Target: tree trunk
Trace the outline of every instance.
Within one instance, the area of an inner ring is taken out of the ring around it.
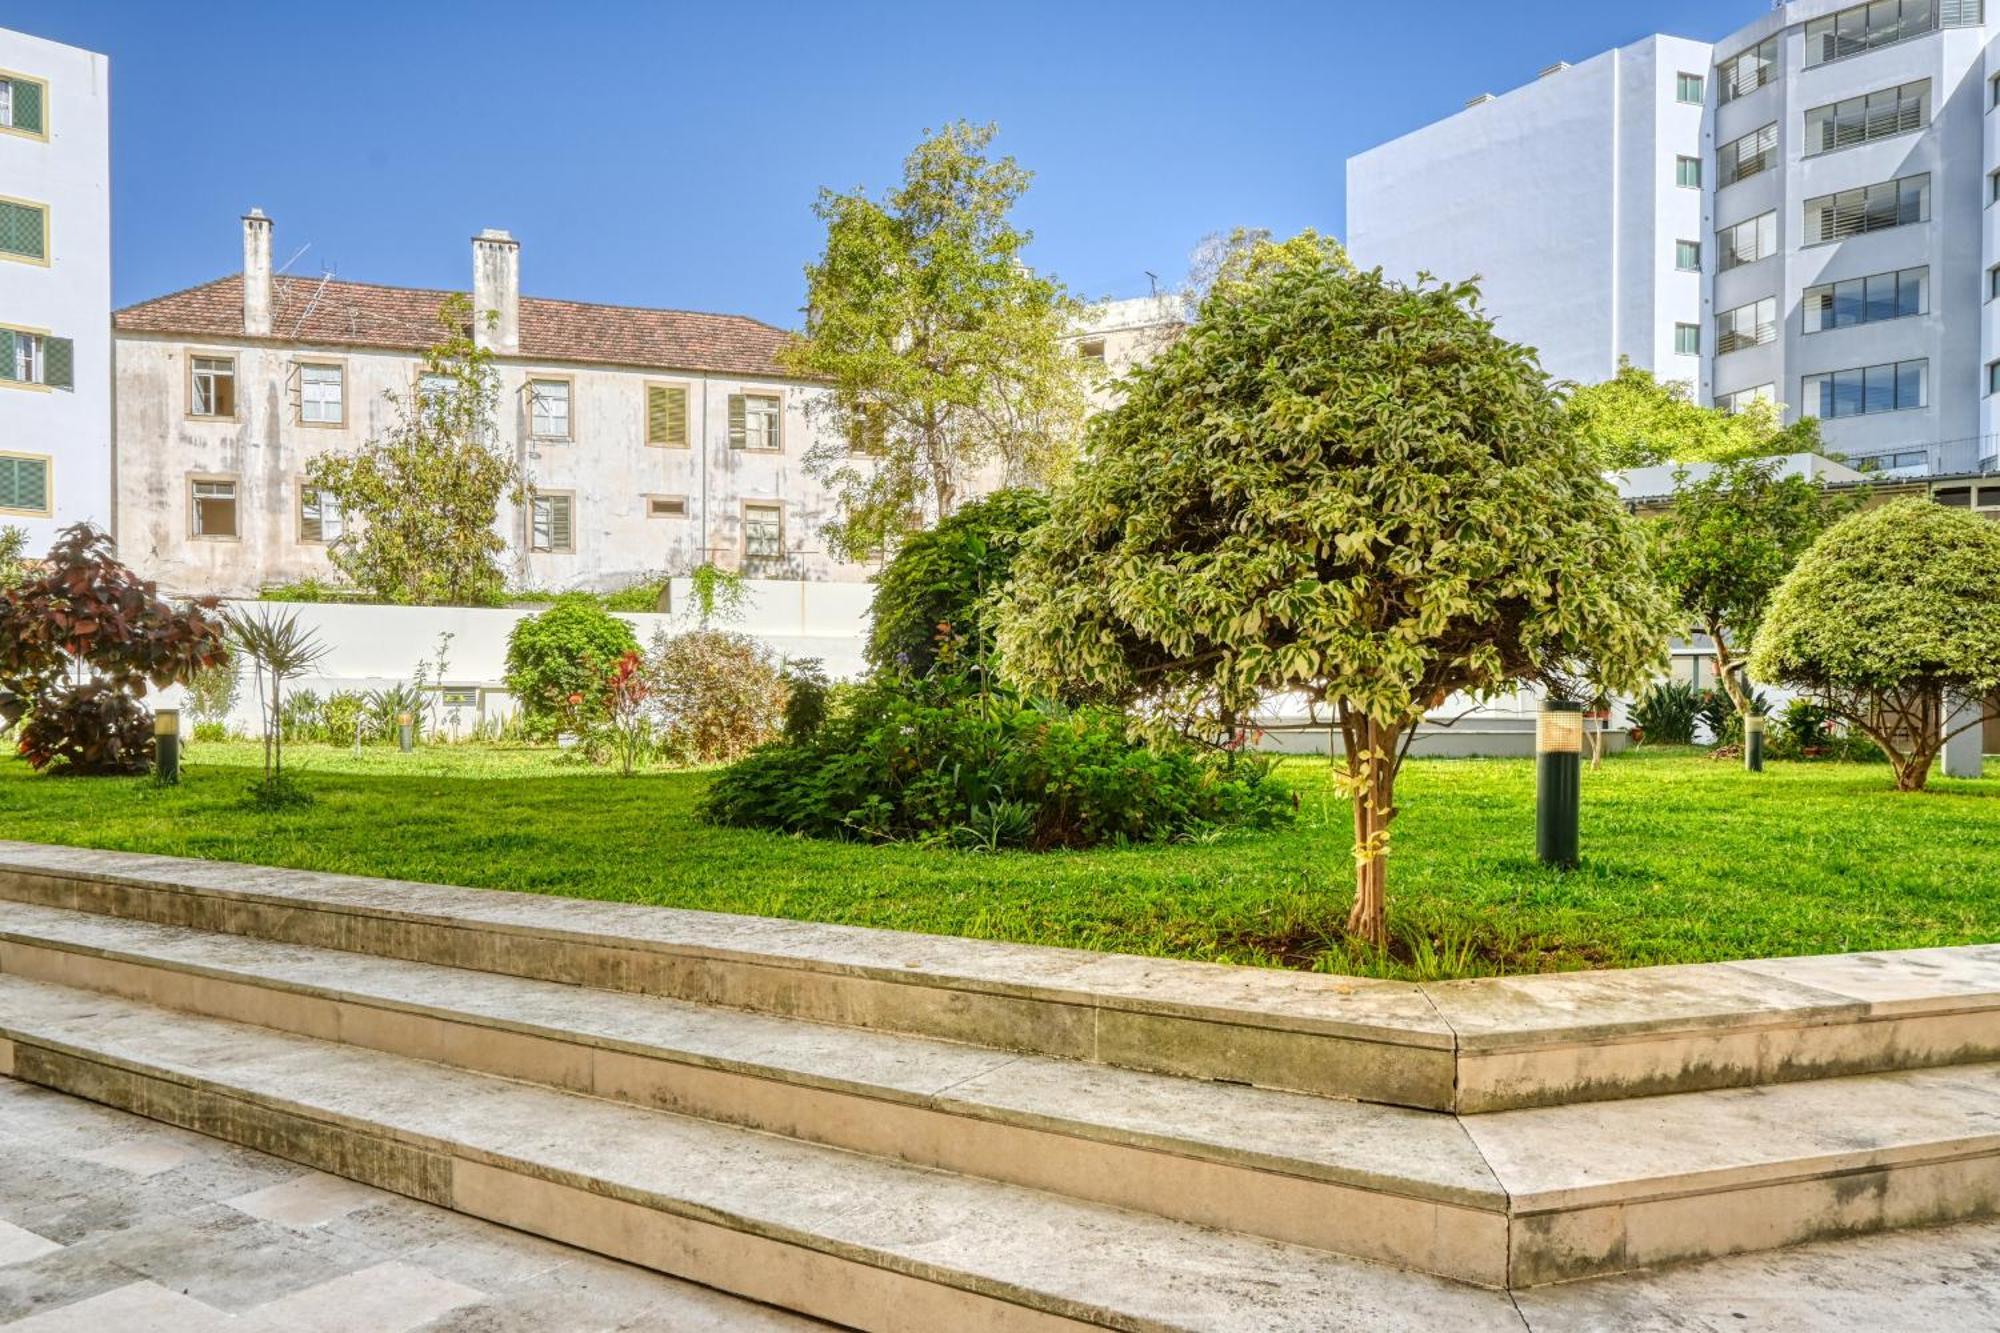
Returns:
[[[1739,715],[1748,716],[1748,698],[1736,678],[1736,664],[1721,626],[1712,624],[1707,627],[1714,646],[1713,656],[1718,678]]]
[[[1347,933],[1378,948],[1386,948],[1386,881],[1389,826],[1396,812],[1393,801],[1394,767],[1399,730],[1362,717],[1342,728],[1348,737],[1348,772],[1352,782],[1355,825],[1355,894],[1347,925]]]

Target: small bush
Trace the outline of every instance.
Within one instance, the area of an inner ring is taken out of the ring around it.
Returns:
[[[1002,490],[964,506],[931,529],[910,538],[881,573],[872,604],[867,660],[876,672],[904,672],[922,677],[933,669],[942,643],[951,643],[962,656],[984,663],[993,653],[993,634],[987,618],[991,597],[1005,585],[1024,537],[1047,517],[1048,500],[1040,491]]]
[[[580,732],[602,717],[602,680],[615,662],[640,648],[631,625],[609,613],[595,595],[580,593],[560,596],[545,612],[522,619],[509,636],[505,678],[530,734],[545,736],[557,731]]]
[[[232,654],[213,664],[191,673],[185,688],[185,709],[192,720],[197,740],[204,725],[224,726],[240,695],[240,677],[238,664]]]
[[[651,581],[639,583],[602,595],[601,602],[605,609],[616,612],[655,613],[663,610],[662,601],[667,592],[668,581],[662,578]]]
[[[783,734],[786,741],[796,743],[807,741],[817,734],[827,718],[831,686],[821,658],[800,658],[789,663],[780,676],[786,692],[783,719]]]
[[[1786,741],[1802,755],[1808,750],[1825,750],[1832,740],[1831,714],[1825,707],[1808,699],[1796,698],[1788,702],[1779,722],[1779,729]]]
[[[1630,715],[1632,723],[1640,729],[1641,743],[1687,745],[1693,743],[1695,723],[1702,704],[1701,692],[1690,683],[1673,680],[1662,680],[1654,683],[1633,705]]]
[[[195,722],[191,731],[191,740],[196,743],[215,743],[227,740],[228,735],[226,725],[221,722],[204,722]]]
[[[776,829],[820,838],[918,842],[995,850],[1081,848],[1116,842],[1159,842],[1197,837],[1224,826],[1267,827],[1292,817],[1290,793],[1269,779],[1270,763],[1251,756],[1233,764],[1183,748],[1153,749],[1130,740],[1124,715],[1098,707],[1071,711],[1025,701],[1008,691],[972,692],[961,682],[932,677],[923,681],[879,680],[857,688],[809,742],[766,747],[719,775],[706,796],[704,816],[719,824]]]
[[[645,661],[644,676],[652,707],[658,717],[662,748],[669,757],[682,763],[715,763],[735,760],[780,735],[785,705],[785,687],[768,651],[747,635],[712,629],[698,629],[674,635],[657,632]]]
[[[319,738],[331,744],[350,745],[356,743],[357,727],[361,725],[367,710],[367,701],[362,693],[355,691],[335,691],[329,695],[321,706],[319,716]],[[367,727],[361,726],[364,735]]]
[[[277,771],[261,778],[249,785],[245,804],[256,812],[270,813],[303,808],[314,804],[314,796],[291,772]]]

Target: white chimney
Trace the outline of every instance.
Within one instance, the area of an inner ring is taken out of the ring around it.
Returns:
[[[473,239],[474,340],[477,346],[502,354],[519,352],[519,245],[506,230],[487,228]]]
[[[254,206],[243,218],[243,330],[246,335],[267,336],[272,332],[272,221]]]

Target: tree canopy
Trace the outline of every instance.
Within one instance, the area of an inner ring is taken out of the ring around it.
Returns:
[[[1754,399],[1737,412],[1700,406],[1686,381],[1660,381],[1652,372],[1622,361],[1615,377],[1570,391],[1566,409],[1576,429],[1605,470],[1621,470],[1667,462],[1719,462],[1798,452],[1816,452],[1820,445],[1817,419],[1805,418],[1786,428],[1777,404]]]
[[[1047,498],[1040,492],[1018,488],[999,491],[967,505],[933,529],[910,538],[878,577],[865,656],[872,670],[925,674],[935,661],[941,639],[947,637],[963,644],[968,655],[982,662],[994,649],[989,602],[1006,584],[1014,560],[1026,535],[1047,516]]]
[[[1900,790],[1919,790],[1948,734],[2000,714],[2000,525],[1913,496],[1850,516],[1823,533],[1778,587],[1755,641],[1750,670],[1756,678],[1810,694],[1828,710],[1870,736],[1890,756]]]
[[[1232,727],[1270,696],[1303,696],[1329,706],[1340,724],[1356,818],[1357,888],[1349,930],[1378,944],[1385,938],[1384,872],[1396,770],[1417,724],[1454,694],[1493,695],[1586,658],[1612,688],[1639,686],[1663,657],[1665,604],[1645,572],[1643,539],[1606,482],[1531,352],[1497,336],[1469,284],[1400,284],[1354,268],[1336,242],[1311,234],[1260,246],[1223,267],[1184,337],[1128,378],[1123,403],[1092,421],[1083,459],[1016,561],[998,635],[1004,668],[1031,688],[1140,706],[1175,724]]]
[[[1803,476],[1780,476],[1777,460],[1743,460],[1719,465],[1699,478],[1683,474],[1671,509],[1654,523],[1655,572],[1674,600],[1685,631],[1709,636],[1713,644],[1717,675],[1740,713],[1745,705],[1739,648],[1754,637],[1771,596],[1803,552],[1850,506]]]
[[[839,512],[825,532],[836,552],[863,559],[956,508],[982,472],[995,468],[1009,485],[1058,474],[1072,457],[1085,406],[1084,367],[1064,341],[1082,307],[1057,280],[1030,269],[1022,258],[1031,236],[1009,217],[1031,178],[1012,158],[987,155],[996,128],[959,122],[927,136],[905,161],[903,183],[878,201],[861,192],[823,191],[815,209],[828,228],[825,252],[808,270],[805,333],[780,355],[794,373],[830,382],[829,392],[808,408],[831,426],[808,448],[806,467],[834,489]]]
[[[381,600],[401,604],[490,605],[498,602],[506,580],[499,558],[507,546],[496,527],[501,498],[522,496],[518,465],[496,447],[494,419],[498,382],[491,355],[469,336],[470,302],[461,295],[448,298],[439,310],[440,340],[426,351],[418,382],[408,394],[391,393],[399,419],[389,432],[353,453],[325,453],[307,463],[307,487],[332,492],[347,519],[343,532],[328,548],[329,558],[346,577]]]

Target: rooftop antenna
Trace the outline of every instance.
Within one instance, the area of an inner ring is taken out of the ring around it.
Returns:
[[[328,267],[323,270],[322,276],[310,299],[303,308],[293,326],[291,337],[296,339],[305,322],[309,318],[320,299],[327,285],[335,276],[335,269]],[[294,260],[299,256],[293,255]]]
[[[1147,270],[1143,270],[1149,281],[1150,293],[1153,299],[1157,299],[1158,293],[1158,276],[1153,271]]]
[[[276,271],[279,274],[284,274],[310,247],[310,242],[300,246]]]

